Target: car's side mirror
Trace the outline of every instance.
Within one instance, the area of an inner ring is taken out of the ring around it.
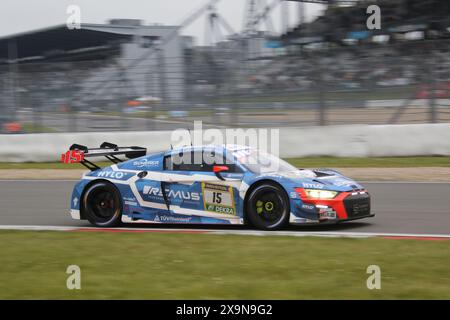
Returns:
[[[221,180],[226,180],[222,177],[221,172],[222,172],[230,170],[228,166],[219,165],[215,165],[214,167],[213,165],[213,171],[217,177],[218,178]]]
[[[146,175],[147,177],[148,172],[146,171],[142,171],[138,173],[137,176],[141,179],[145,177]]]

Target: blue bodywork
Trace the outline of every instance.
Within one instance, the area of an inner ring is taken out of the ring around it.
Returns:
[[[261,182],[269,180],[279,184],[285,190],[290,202],[290,223],[299,224],[303,223],[318,222],[318,216],[317,207],[304,203],[295,189],[300,188],[309,188],[342,192],[349,192],[353,190],[363,190],[362,186],[335,171],[327,169],[309,170],[295,170],[291,172],[272,172],[260,174],[253,172],[234,158],[235,151],[248,150],[248,147],[207,146],[196,147],[192,146],[148,155],[116,164],[85,174],[81,180],[75,185],[71,199],[71,214],[74,219],[84,219],[83,213],[80,207],[83,197],[83,192],[87,185],[99,180],[107,180],[114,184],[120,192],[123,207],[122,216],[122,222],[130,222],[217,224],[244,224],[246,196],[251,188]],[[221,172],[224,181],[218,178],[213,171],[187,171],[166,169],[164,162],[167,157],[177,154],[196,151],[209,152],[223,155],[234,164],[235,168],[234,172]],[[217,187],[220,191],[225,202],[218,206],[211,203],[211,197]],[[161,191],[162,187],[165,189],[168,201],[166,202]],[[137,175],[143,172],[147,173],[144,178]]]

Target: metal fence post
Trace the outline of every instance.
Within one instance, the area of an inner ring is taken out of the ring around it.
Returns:
[[[326,105],[324,87],[325,86],[322,67],[319,60],[318,68],[317,69],[319,73],[317,78],[318,78],[317,84],[318,86],[318,93],[319,105],[318,116],[319,120],[318,123],[321,127],[326,125]],[[316,59],[319,59],[320,55],[319,57]]]
[[[17,96],[17,91],[18,85],[17,87],[18,77],[17,79],[18,67],[17,62],[18,56],[18,52],[17,43],[14,39],[8,42],[9,78],[9,92],[10,96],[8,106],[6,111],[8,116],[14,114],[16,110],[17,106],[18,97]]]
[[[69,131],[72,132],[78,132],[78,118],[79,106],[69,102],[68,107],[69,108],[65,107],[66,110],[63,110],[63,112],[66,112],[68,117],[69,125]],[[75,92],[71,95],[71,96],[75,96]],[[80,69],[83,69],[80,65]],[[75,87],[73,90],[75,91]]]
[[[432,123],[436,123],[437,121],[436,106],[436,97],[437,83],[434,74],[433,66],[430,62],[429,64],[428,73],[430,81],[429,92],[429,98],[428,100],[429,104],[430,122]]]
[[[168,98],[166,88],[166,70],[164,53],[164,49],[160,48],[157,48],[158,51],[157,56],[159,68],[158,70],[159,76],[159,90],[161,98],[161,101],[160,110],[168,112],[167,108],[168,100]],[[157,125],[155,122],[155,126]]]
[[[124,110],[127,108],[128,96],[129,92],[128,87],[128,83],[126,77],[127,77],[126,70],[120,66],[120,80],[119,78],[120,87],[119,92],[123,92],[123,97],[118,100],[124,105],[121,105],[121,126],[124,131],[128,129],[128,115],[126,111]]]

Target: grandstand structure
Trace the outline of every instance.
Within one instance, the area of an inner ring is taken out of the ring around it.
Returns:
[[[375,1],[360,0],[356,1],[323,1],[329,4],[324,14],[313,22],[307,24],[303,23],[281,36],[288,43],[307,44],[313,42],[328,42],[341,43],[346,40],[368,41],[372,37],[378,35],[403,34],[418,31],[424,31],[424,37],[428,39],[433,38],[448,37],[448,29],[450,25],[450,3],[445,0],[381,0]],[[367,14],[366,12],[368,5],[377,4],[381,9],[381,20],[382,28],[378,30],[368,30],[366,26]]]
[[[41,117],[45,113],[60,113],[67,116],[68,130],[78,130],[75,116],[81,112],[102,112],[127,117],[127,113],[138,109],[133,106],[138,106],[147,111],[147,116],[155,117],[160,109],[164,113],[174,110],[183,110],[211,99],[215,92],[230,92],[236,77],[231,70],[242,70],[239,65],[247,56],[242,49],[243,37],[236,33],[217,11],[215,6],[220,0],[208,0],[205,5],[190,15],[177,26],[144,25],[142,21],[133,19],[113,19],[107,24],[82,23],[79,29],[69,29],[65,24],[0,38],[0,109],[3,114],[16,114],[17,110],[29,109],[33,112],[31,121],[35,124],[45,124]],[[194,38],[180,34],[181,29],[189,25],[206,13],[207,22],[206,35],[210,37],[205,46],[194,46]],[[252,48],[264,48],[265,36],[256,36],[245,40],[252,55]],[[256,24],[271,11],[266,9],[262,17],[255,17],[250,24]],[[218,24],[228,32],[228,37],[219,36]],[[121,130],[126,126],[125,122],[118,126]]]
[[[25,106],[38,108],[42,111],[55,111],[62,107],[78,111],[106,108],[108,104],[124,107],[128,100],[146,96],[156,97],[169,104],[185,100],[184,65],[184,49],[192,45],[192,38],[177,34],[177,26],[145,25],[140,20],[128,19],[115,19],[106,24],[82,24],[80,29],[69,30],[66,24],[0,38],[0,73],[4,75],[2,86],[3,106]],[[168,35],[172,36],[164,44],[160,41]],[[152,47],[156,47],[152,55],[145,55]],[[140,61],[133,66],[129,65],[136,60]],[[7,90],[11,86],[15,90]]]
[[[342,106],[366,106],[368,100],[388,100],[398,107],[389,109],[387,122],[397,122],[416,100],[428,100],[420,103],[425,107],[414,111],[418,115],[414,121],[449,121],[448,101],[441,101],[450,97],[450,2],[443,0],[388,0],[370,1],[361,0],[344,3],[346,1],[321,1],[328,4],[323,15],[308,24],[302,21],[295,27],[279,37],[283,44],[284,52],[270,60],[262,67],[247,78],[248,93],[283,97],[290,96],[290,99],[302,99],[317,91],[320,124],[333,123],[332,117],[326,120],[324,114]],[[368,17],[367,6],[377,4],[381,9],[381,29],[368,30],[366,23]],[[380,107],[380,113],[387,111]],[[438,112],[444,117],[439,119]]]
[[[448,81],[450,61],[448,57],[450,34],[450,3],[445,0],[389,0],[369,1],[361,0],[356,2],[351,6],[344,6],[337,1],[329,5],[324,14],[313,22],[299,25],[281,36],[289,52],[298,57],[303,57],[299,65],[308,64],[308,47],[322,48],[319,52],[315,51],[314,56],[323,61],[328,57],[334,61],[325,61],[326,68],[330,72],[324,77],[334,81],[340,80],[343,87],[397,86],[422,83],[432,77],[438,81]],[[367,17],[366,8],[372,4],[377,4],[381,9],[381,29],[368,30],[366,24]],[[423,63],[413,63],[416,61],[423,61]],[[358,81],[353,80],[359,77]]]

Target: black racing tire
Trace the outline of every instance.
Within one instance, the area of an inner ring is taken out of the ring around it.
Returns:
[[[245,205],[246,211],[246,219],[256,228],[264,230],[276,230],[282,228],[287,225],[289,219],[290,211],[289,199],[284,189],[277,184],[268,182],[257,186],[251,191],[249,196]]]
[[[83,211],[84,215],[90,223],[98,227],[114,227],[120,225],[122,213],[122,203],[119,190],[112,184],[105,181],[100,181],[95,183],[94,183],[87,188],[83,196]]]

